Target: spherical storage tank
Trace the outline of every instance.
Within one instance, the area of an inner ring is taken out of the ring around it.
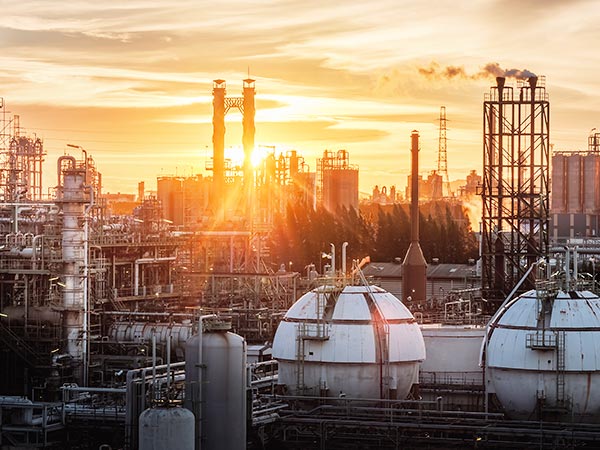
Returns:
[[[411,313],[395,296],[376,286],[350,286],[340,289],[330,286],[322,286],[302,296],[287,312],[277,330],[273,344],[273,356],[279,363],[278,382],[286,388],[288,393],[294,395],[304,394],[337,396],[342,395],[355,398],[404,398],[418,378],[419,365],[425,358],[425,347],[421,332]]]
[[[185,450],[194,450],[194,415],[186,409],[179,407],[159,407],[155,408],[147,409],[139,416],[139,450],[170,450],[174,448]]]
[[[185,354],[186,360],[185,368],[186,381],[185,406],[196,414],[196,421],[200,423],[199,446],[203,450],[219,450],[223,449],[242,450],[246,448],[246,341],[240,336],[220,328],[215,324],[213,329],[192,337],[187,341]]]
[[[560,420],[598,421],[600,412],[600,297],[588,291],[559,292],[544,300],[533,289],[516,299],[494,317],[490,323],[486,367],[488,390],[495,393],[509,416],[516,419],[535,419],[545,412],[557,413]]]

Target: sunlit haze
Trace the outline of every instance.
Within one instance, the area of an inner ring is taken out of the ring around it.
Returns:
[[[597,76],[600,65],[596,45],[600,40],[597,2],[512,0],[412,2],[402,1],[294,1],[226,2],[142,0],[96,2],[76,0],[64,2],[5,0],[0,17],[1,77],[5,110],[19,115],[22,128],[43,138],[46,150],[45,186],[55,183],[55,160],[70,144],[82,146],[93,156],[103,176],[104,191],[135,192],[138,180],[153,188],[157,176],[202,174],[212,153],[212,79],[227,80],[227,95],[241,96],[243,78],[256,79],[256,153],[297,149],[312,170],[323,150],[348,149],[351,163],[360,166],[360,191],[369,193],[375,184],[404,186],[409,169],[410,131],[417,128],[421,136],[421,168],[424,173],[437,167],[439,106],[446,105],[448,124],[447,167],[451,179],[463,178],[472,169],[482,172],[482,100],[495,80],[483,70],[490,63],[502,69],[519,69],[545,76],[551,106],[550,141],[556,150],[585,149],[590,129],[599,127],[600,93]],[[227,116],[225,146],[234,155],[241,150],[241,115],[232,111]]]

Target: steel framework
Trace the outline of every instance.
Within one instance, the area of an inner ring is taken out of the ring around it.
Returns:
[[[0,100],[0,197],[6,203],[28,200],[38,201],[42,199],[42,164],[46,153],[43,146],[43,142],[40,138],[23,136],[20,124],[20,117],[16,115],[7,117],[3,100]]]
[[[439,140],[438,157],[438,173],[442,178],[443,184],[442,195],[451,196],[449,178],[447,168],[447,148],[446,129],[447,131],[446,122],[447,124],[446,115],[446,107],[441,105],[440,112]]]
[[[527,271],[528,267],[548,252],[549,197],[548,179],[549,165],[549,100],[543,84],[537,77],[530,77],[527,83],[520,81],[515,89],[505,85],[505,78],[498,77],[496,86],[486,95],[483,107],[483,155],[484,159],[482,237],[482,286],[484,298],[496,302],[503,301]],[[533,280],[528,280],[519,287],[523,291],[533,288]]]

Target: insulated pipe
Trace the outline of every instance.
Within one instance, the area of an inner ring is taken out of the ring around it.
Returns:
[[[574,290],[577,290],[578,272],[578,250],[576,245],[573,250],[573,272],[574,286]]]
[[[57,163],[57,173],[58,187],[61,187],[62,165],[62,161],[66,160],[71,162],[71,167],[69,168],[74,169],[76,166],[76,160],[74,156],[68,155],[63,155],[58,158]]]
[[[335,252],[335,245],[332,243],[330,243],[331,249],[331,273],[332,277],[335,277],[336,273],[336,269]]]
[[[32,246],[33,252],[32,257],[34,261],[36,260],[37,256],[37,251],[38,241],[39,241],[44,237],[43,233],[42,235],[35,235],[32,241]],[[40,248],[42,248],[41,245]]]
[[[344,242],[342,245],[342,272],[345,277],[346,273],[346,269],[347,271],[346,262],[346,251],[348,244],[348,242]]]
[[[566,287],[567,291],[571,291],[570,286],[571,279],[570,272],[570,249],[567,245],[567,247],[565,247],[565,273]]]
[[[173,256],[173,257],[149,258],[141,258],[135,260],[134,273],[134,295],[137,296],[139,295],[139,264],[149,264],[162,262],[167,261],[173,261],[177,258]]]

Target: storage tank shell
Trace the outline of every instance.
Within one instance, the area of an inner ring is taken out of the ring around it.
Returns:
[[[421,326],[427,357],[421,365],[421,379],[425,381],[448,384],[483,384],[483,370],[479,363],[479,356],[482,342],[485,335],[485,327],[465,325],[425,324]]]
[[[189,410],[179,407],[158,407],[144,410],[139,418],[139,450],[170,450],[176,447],[178,450],[194,450],[194,416]]]
[[[600,210],[600,187],[598,184],[598,180],[600,180],[600,156],[596,154],[588,154],[583,157],[583,197],[584,195],[583,204],[584,212],[588,214],[597,214]]]
[[[349,168],[339,169],[332,169],[330,168],[323,171],[323,204],[326,209],[331,212],[335,212],[337,208],[342,207],[349,209],[351,208],[358,209],[358,170]]]
[[[582,197],[581,193],[582,187],[582,172],[581,168],[582,164],[582,157],[578,154],[567,156],[567,212],[572,213],[582,212]]]
[[[189,339],[186,345],[186,393],[185,406],[195,413],[197,406],[197,388],[201,384],[201,450],[246,449],[246,343],[242,337],[230,332],[205,332],[202,336],[202,364],[199,364],[199,353],[200,337],[196,335]],[[199,370],[200,366],[204,367],[200,381]]]
[[[166,344],[168,336],[171,336],[171,350],[179,357],[184,357],[186,343],[192,335],[193,327],[191,321],[185,321],[181,323],[163,323],[141,322],[114,322],[110,325],[107,335],[113,340],[117,342],[129,342],[150,343],[154,335],[158,344]]]
[[[528,336],[538,332],[538,304],[535,291],[531,290],[516,299],[503,314],[499,314],[492,319],[486,362],[486,377],[509,416],[518,419],[529,419],[535,416],[539,396],[545,398],[544,405],[548,407],[558,406],[557,397],[557,348],[536,349],[526,346]],[[546,336],[554,336],[564,331],[564,398],[571,409],[563,418],[568,421],[573,417],[587,421],[593,420],[597,421],[600,413],[600,300],[595,294],[585,291],[568,293],[560,292],[554,301],[550,314],[549,325],[546,329]]]
[[[380,398],[380,365],[377,359],[378,342],[374,314],[375,307],[389,324],[389,363],[390,389],[396,388],[396,398],[405,398],[414,382],[418,381],[419,364],[425,359],[425,348],[421,331],[409,310],[393,295],[376,286],[346,286],[332,306],[323,308],[321,300],[332,287],[322,286],[300,297],[288,311],[279,325],[273,343],[273,357],[279,361],[278,383],[286,386],[290,394],[317,394],[323,389],[328,389],[331,396],[337,396],[341,393],[353,398]],[[297,335],[303,326],[315,329],[319,319],[318,310],[324,311],[325,318],[322,324],[327,339],[304,339],[304,350],[301,362],[298,351],[300,342]],[[304,389],[298,389],[298,371],[301,367],[303,372]]]
[[[553,213],[562,213],[566,212],[566,157],[562,154],[556,154],[552,156],[551,194],[551,209]]]

